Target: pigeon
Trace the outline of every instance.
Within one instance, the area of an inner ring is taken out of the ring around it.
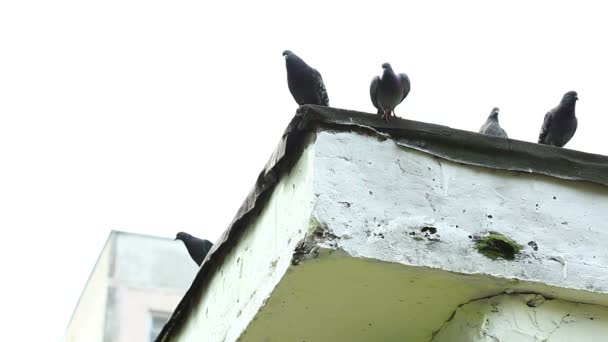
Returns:
[[[483,134],[496,136],[506,138],[508,138],[506,131],[500,126],[498,118],[499,108],[494,107],[491,113],[488,117],[486,121],[480,129],[479,133]]]
[[[392,117],[396,117],[394,111],[395,107],[403,101],[410,91],[410,81],[408,76],[404,73],[396,74],[389,63],[382,64],[383,71],[382,76],[377,76],[373,78],[370,87],[370,96],[374,107],[378,109],[378,114],[382,114],[382,119],[388,120]]]
[[[200,266],[213,245],[210,241],[202,239],[197,238],[187,233],[183,232],[179,232],[176,236],[175,240],[181,240],[185,245],[187,249],[189,254],[196,264]]]
[[[321,74],[315,69],[311,67],[295,54],[286,49],[283,53],[286,63],[288,86],[291,93],[295,101],[300,105],[311,104],[316,105],[329,106],[329,101],[328,96]]]
[[[539,144],[551,145],[559,147],[565,146],[573,136],[576,131],[578,123],[575,114],[575,106],[578,99],[577,93],[574,91],[569,91],[563,95],[562,99],[559,105],[551,110],[545,115],[538,141]]]

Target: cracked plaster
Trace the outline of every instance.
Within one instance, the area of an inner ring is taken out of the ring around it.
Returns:
[[[430,342],[563,342],[567,341],[588,342],[603,341],[608,335],[608,308],[603,306],[584,304],[558,300],[547,300],[539,294],[520,294],[516,295],[501,295],[472,301],[459,307],[455,314],[433,337]]]

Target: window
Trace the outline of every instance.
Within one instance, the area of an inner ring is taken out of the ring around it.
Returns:
[[[149,342],[154,342],[155,340],[170,317],[171,314],[166,312],[151,312],[151,318],[149,338]]]

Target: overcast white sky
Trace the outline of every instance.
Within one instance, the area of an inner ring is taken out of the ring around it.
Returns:
[[[512,138],[535,142],[545,113],[557,104],[567,90],[577,90],[580,100],[576,108],[580,126],[568,148],[608,155],[608,145],[605,132],[608,67],[606,8],[600,1],[420,1],[416,3],[377,1],[364,3],[329,1],[272,2],[266,1],[21,1],[0,1],[0,225],[3,241],[0,253],[2,276],[0,322],[4,322],[3,341],[60,340],[75,304],[110,230],[115,229],[173,237],[180,229],[214,241],[228,225],[297,108],[287,89],[282,50],[291,49],[323,74],[332,106],[370,112],[369,83],[384,61],[411,77],[411,95],[395,110],[400,117],[477,131],[494,105],[501,108],[501,123]]]

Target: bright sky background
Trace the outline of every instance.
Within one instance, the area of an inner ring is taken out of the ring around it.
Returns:
[[[580,99],[577,106],[579,128],[568,148],[608,155],[608,144],[605,133],[608,68],[606,5],[598,1],[421,1],[411,4],[404,2],[270,1],[23,1],[0,1],[0,225],[3,241],[0,253],[2,276],[0,322],[4,322],[3,341],[56,341],[61,338],[85,282],[111,229],[173,237],[180,229],[213,240],[227,227],[297,108],[287,89],[283,51],[289,48],[322,73],[332,106],[369,112],[373,109],[369,97],[369,83],[383,62],[391,62],[396,71],[408,73],[412,84],[411,94],[395,111],[401,117],[477,131],[494,105],[501,108],[500,120],[510,137],[535,142],[545,113],[558,104],[564,92],[576,89]]]

